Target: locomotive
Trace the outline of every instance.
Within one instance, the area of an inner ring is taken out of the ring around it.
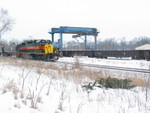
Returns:
[[[38,60],[53,61],[58,60],[59,58],[60,52],[59,47],[55,46],[55,44],[51,44],[53,43],[49,40],[27,40],[23,42],[22,43],[17,45],[16,48],[16,56],[22,58],[33,59]]]

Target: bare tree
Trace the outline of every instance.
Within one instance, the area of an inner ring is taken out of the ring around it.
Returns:
[[[123,38],[120,38],[120,49],[123,50],[127,49],[127,42],[125,37],[121,37]],[[119,49],[119,48],[118,47],[118,49]]]
[[[141,46],[145,44],[150,44],[150,37],[142,36],[144,37],[137,37],[133,39],[129,42],[129,45],[131,49],[135,49],[136,47]]]
[[[12,28],[13,23],[14,25],[14,20],[10,17],[7,10],[1,9],[0,12],[0,40],[2,36],[5,32],[6,32],[11,30]]]
[[[115,38],[109,38],[105,40],[104,40],[102,45],[104,45],[104,50],[116,50],[117,48],[116,47],[117,43]]]

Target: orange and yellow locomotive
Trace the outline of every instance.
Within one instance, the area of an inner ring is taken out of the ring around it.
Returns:
[[[50,61],[58,60],[58,59],[60,55],[59,47],[55,47],[50,40],[28,40],[30,41],[25,41],[22,43],[16,46],[16,53],[18,57],[26,58],[31,59],[41,60]]]

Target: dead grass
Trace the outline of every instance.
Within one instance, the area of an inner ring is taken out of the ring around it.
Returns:
[[[149,87],[150,89],[150,82],[142,78],[136,77],[128,77],[128,79],[132,80],[132,83],[137,86],[145,87]]]
[[[14,95],[17,95],[19,91],[17,87],[13,82],[14,81],[11,81],[9,82],[5,85],[4,86],[2,90],[2,92],[3,94],[7,92],[12,91]]]
[[[75,65],[70,68],[67,67],[67,65],[61,66],[52,64],[48,64],[42,61],[37,61],[24,59],[12,58],[6,58],[0,57],[0,62],[9,63],[9,65],[13,65],[13,66],[29,68],[34,68],[36,69],[36,73],[40,75],[43,74],[48,76],[54,79],[56,79],[65,78],[65,79],[73,81],[77,83],[81,83],[85,82],[85,78],[89,79],[90,80],[95,80],[99,78],[105,78],[109,76],[112,77],[114,77],[114,75],[105,71],[96,71],[91,69],[85,68],[84,68],[81,66],[80,65],[79,59],[76,58],[75,63]],[[132,83],[137,86],[149,86],[150,88],[150,83],[143,79],[138,77],[125,77],[128,79],[132,80]],[[4,90],[3,92],[8,92]]]
[[[38,97],[37,100],[38,103],[42,103],[42,97]]]

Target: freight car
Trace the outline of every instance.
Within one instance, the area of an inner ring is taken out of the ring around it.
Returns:
[[[56,47],[55,44],[51,44],[53,43],[49,40],[27,40],[29,41],[25,41],[22,43],[17,45],[16,48],[16,56],[18,57],[32,59],[40,60],[51,61],[58,60],[60,52],[59,49],[59,47]]]
[[[45,60],[49,61],[50,60],[56,60],[62,55],[66,57],[81,56],[85,56],[99,58],[104,58],[113,57],[120,58],[129,57],[133,59],[139,59],[137,60],[143,59],[150,60],[150,50],[64,50],[60,51],[59,48],[59,46],[55,44],[52,44],[50,40],[31,40],[27,41],[22,42],[24,43],[18,44],[15,48],[16,48],[16,52],[12,46],[11,47],[5,46],[0,47],[0,52],[1,56],[12,56],[16,55],[17,57],[21,57],[30,59]]]
[[[6,56],[7,57],[8,56],[13,57],[11,56],[15,56],[16,52],[15,47],[16,49],[16,45],[10,45],[12,46],[5,44],[0,44],[0,56]]]
[[[63,56],[69,57],[76,56],[85,56],[99,58],[117,57],[116,58],[131,57],[133,59],[143,59],[150,60],[150,50],[95,50],[97,51],[93,50],[63,50],[62,53],[63,51]]]

